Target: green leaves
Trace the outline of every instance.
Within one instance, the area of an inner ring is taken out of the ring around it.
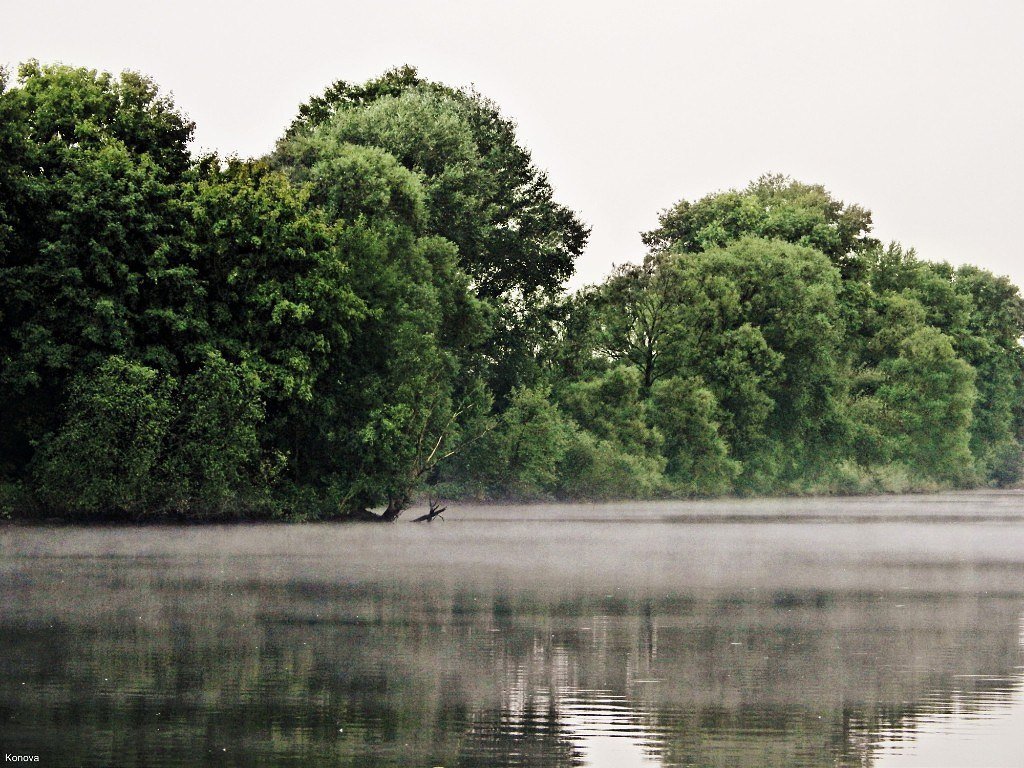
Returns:
[[[742,464],[729,456],[730,447],[721,430],[722,412],[716,397],[698,377],[674,377],[658,381],[652,389],[649,411],[651,422],[664,438],[663,453],[667,461],[665,472],[676,488],[688,494],[709,495],[728,492],[742,469]]]
[[[336,226],[308,203],[307,193],[262,164],[231,161],[222,169],[211,163],[199,168],[182,191],[188,217],[186,224],[189,264],[197,278],[188,297],[192,317],[201,318],[185,354],[197,358],[211,345],[234,359],[243,360],[259,374],[274,411],[287,400],[312,400],[318,378],[330,368],[332,356],[339,354],[348,346],[353,325],[366,309],[352,290],[348,264]]]
[[[77,517],[172,514],[200,517],[225,514],[242,499],[251,505],[254,493],[260,493],[258,471],[260,453],[256,430],[264,415],[258,395],[259,381],[253,374],[211,353],[203,365],[180,385],[171,377],[119,356],[110,357],[94,371],[76,377],[69,390],[61,426],[41,441],[31,469],[38,499],[51,508]]]
[[[885,377],[877,394],[885,410],[885,425],[897,444],[894,454],[909,465],[914,471],[939,480],[966,481],[970,479],[973,462],[969,447],[972,412],[976,397],[974,368],[955,356],[950,339],[934,327],[920,327],[899,341],[897,356],[884,360],[880,368]]]
[[[520,145],[513,123],[501,115],[496,105],[476,93],[421,80],[414,69],[405,66],[361,85],[338,82],[300,109],[300,115],[278,145],[270,161],[298,181],[312,183],[314,199],[342,220],[377,219],[391,215],[421,235],[439,236],[456,246],[458,268],[469,277],[472,297],[487,304],[480,310],[499,320],[475,344],[489,384],[499,403],[505,403],[513,389],[538,382],[537,346],[552,332],[545,308],[560,292],[586,242],[588,230],[572,211],[557,203],[547,177],[533,165],[529,152]],[[331,190],[346,189],[343,205]],[[409,172],[405,179],[395,172],[396,165]],[[383,188],[369,178],[388,179]]]
[[[330,517],[386,504],[394,515],[427,484],[487,497],[619,497],[879,487],[886,476],[928,484],[1013,483],[1020,474],[1024,427],[1024,302],[1012,283],[975,268],[926,263],[896,243],[884,248],[872,238],[870,212],[834,199],[824,188],[774,176],[668,209],[644,240],[651,250],[644,264],[619,267],[603,282],[565,299],[560,292],[589,234],[576,215],[556,202],[550,185],[495,104],[476,93],[429,82],[405,67],[363,84],[336,83],[306,105],[268,161],[188,156],[192,126],[146,77],[27,63],[12,85],[0,76],[0,446],[0,504],[86,516],[293,514]]]
[[[673,251],[695,253],[724,246],[745,236],[782,240],[815,249],[829,257],[845,276],[852,276],[857,264],[856,256],[877,246],[878,241],[869,236],[872,224],[870,212],[856,205],[846,205],[832,197],[823,186],[802,184],[781,175],[764,175],[741,191],[733,190],[709,195],[694,203],[683,200],[660,214],[658,228],[643,235],[643,242],[654,252]]]
[[[79,515],[138,513],[162,501],[157,471],[174,416],[172,399],[173,382],[153,369],[116,356],[108,359],[94,372],[77,377],[69,389],[65,420],[59,429],[45,438],[39,446],[32,473],[38,497],[52,508],[63,509]]]
[[[538,292],[556,292],[573,271],[573,262],[585,245],[589,231],[572,211],[557,203],[545,174],[533,165],[529,152],[518,143],[514,124],[502,115],[495,104],[475,92],[459,90],[421,79],[414,68],[402,67],[361,85],[338,81],[299,110],[299,115],[275,150],[274,161],[300,179],[345,142],[384,150],[420,177],[425,195],[429,232],[443,236],[458,246],[462,268],[473,278],[479,296],[493,299],[515,291],[528,295]]]
[[[661,227],[643,237],[652,250],[644,265],[619,267],[603,284],[581,293],[569,308],[572,336],[553,347],[565,375],[582,381],[555,386],[558,392],[572,392],[600,380],[602,367],[626,364],[639,376],[644,397],[633,407],[664,439],[662,451],[675,492],[696,493],[727,489],[767,492],[848,486],[851,473],[861,472],[863,487],[875,487],[873,478],[898,477],[925,484],[967,484],[992,479],[1003,484],[1019,467],[1024,373],[1022,302],[1015,287],[979,270],[924,262],[897,244],[883,248],[870,237],[870,216],[864,209],[834,200],[822,187],[797,183],[782,177],[764,177],[746,188],[679,203],[661,216]],[[567,402],[564,406],[590,435],[606,440],[610,431]],[[611,432],[629,434],[621,425]]]
[[[165,370],[173,368],[177,355],[164,332],[182,321],[169,295],[182,277],[180,251],[175,246],[180,220],[175,207],[177,181],[190,161],[185,146],[193,128],[146,79],[128,74],[119,79],[89,70],[29,63],[20,68],[17,84],[0,92],[0,111],[4,118],[0,141],[0,199],[0,301],[4,333],[0,337],[0,414],[7,428],[0,442],[4,465],[23,475],[33,455],[32,443],[54,429],[72,379],[103,364],[113,354]]]

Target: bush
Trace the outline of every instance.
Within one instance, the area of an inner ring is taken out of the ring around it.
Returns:
[[[1024,473],[1024,451],[1017,442],[1007,442],[997,447],[992,453],[992,458],[989,472],[992,479],[998,487],[1003,488],[1014,486],[1019,483]]]
[[[456,458],[446,472],[437,490],[445,495],[456,496],[468,495],[483,498],[537,499],[551,496],[558,487],[558,468],[573,437],[573,426],[549,399],[550,390],[545,387],[516,389],[512,394],[508,408],[499,418],[495,427]]]
[[[32,471],[35,494],[46,507],[79,516],[115,512],[139,513],[162,506],[157,471],[163,447],[173,420],[172,382],[153,369],[114,355],[90,374],[77,378],[70,388],[64,423],[41,442]]]
[[[647,498],[664,494],[669,490],[664,475],[665,460],[659,456],[646,456],[635,454],[608,440],[603,440],[582,430],[577,432],[559,469],[560,479],[559,494],[570,499],[592,499]]]
[[[37,510],[30,493],[27,492],[23,484],[19,482],[11,482],[7,483],[0,483],[0,519],[10,519],[14,517],[30,517],[36,514]]]
[[[741,468],[740,463],[729,458],[729,447],[720,433],[718,406],[714,396],[698,378],[675,377],[657,382],[652,389],[650,413],[652,422],[664,436],[664,454],[667,460],[666,473],[679,493],[706,495],[725,493],[730,489]]]
[[[168,505],[180,513],[195,507],[197,517],[227,516],[233,508],[238,512],[243,500],[254,503],[253,494],[266,492],[260,470],[260,446],[257,431],[265,412],[259,397],[260,380],[254,373],[228,363],[217,353],[210,353],[200,370],[185,379],[178,392],[176,417],[172,426],[173,440],[166,448],[160,467],[169,491]]]
[[[259,379],[212,352],[197,372],[185,378],[182,384],[154,369],[118,356],[109,357],[98,369],[73,381],[62,425],[40,443],[32,471],[32,484],[36,497],[48,510],[77,517],[127,515],[189,514],[194,517],[222,516],[254,502],[254,485],[267,485],[261,475],[260,450],[256,429],[264,414],[258,396]]]

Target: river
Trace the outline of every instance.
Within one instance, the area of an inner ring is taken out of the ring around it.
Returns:
[[[452,504],[443,521],[417,525],[57,526],[0,525],[0,748],[7,753],[37,755],[44,766],[548,766],[873,766],[877,767],[1024,766],[1024,492],[982,492],[868,498],[504,506]]]

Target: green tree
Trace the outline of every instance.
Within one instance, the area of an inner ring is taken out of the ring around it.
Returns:
[[[166,507],[179,515],[195,518],[243,515],[269,500],[268,493],[279,468],[271,463],[260,442],[260,429],[265,418],[262,381],[254,371],[246,366],[233,364],[211,351],[195,372],[185,378],[175,394],[175,412],[162,458],[160,472],[166,486]]]
[[[857,255],[876,246],[878,241],[870,236],[871,213],[858,205],[848,205],[836,199],[821,185],[808,185],[778,174],[762,176],[744,189],[711,194],[693,203],[683,200],[660,214],[658,228],[643,234],[643,242],[654,252],[672,251],[688,253],[696,253],[720,247],[746,236],[776,239],[813,248],[825,254],[849,276],[857,270]]]
[[[971,436],[971,450],[982,472],[1004,485],[1018,481],[1021,475],[1020,441],[1024,424],[1024,351],[1019,340],[1024,336],[1024,302],[1017,287],[1004,277],[999,277],[973,266],[964,266],[955,271],[953,283],[955,291],[969,300],[968,316],[956,335],[957,354],[978,371],[975,383],[978,393],[973,413]]]
[[[929,326],[941,332],[950,342],[956,356],[977,371],[975,399],[970,428],[971,463],[983,477],[1000,475],[1000,482],[1013,482],[1019,455],[1021,385],[1024,380],[1024,360],[1018,340],[1024,332],[1022,302],[1017,288],[1008,281],[971,266],[955,270],[947,264],[934,264],[920,260],[913,251],[894,244],[865,255],[870,296],[860,308],[859,317],[861,343],[855,355],[862,368],[861,376],[869,391],[879,386],[878,368],[887,357],[899,357],[899,341],[919,327]],[[901,330],[903,335],[893,341],[892,334]]]
[[[895,456],[907,462],[913,470],[938,480],[961,482],[972,479],[973,461],[970,450],[970,429],[976,393],[974,385],[975,372],[967,363],[956,357],[950,339],[935,328],[923,327],[915,330],[900,341],[898,355],[884,361],[879,368],[885,377],[877,393],[885,408],[887,427],[897,443]]]
[[[744,462],[744,477],[755,487],[813,472],[833,459],[846,427],[842,404],[845,391],[842,343],[844,328],[838,299],[841,288],[840,274],[823,255],[812,249],[777,241],[744,237],[724,248],[699,254],[667,253],[650,257],[643,267],[622,267],[595,293],[596,319],[600,326],[598,353],[631,365],[638,372],[645,393],[662,379],[698,377],[712,394],[719,410],[720,431],[732,457]]]
[[[178,515],[192,518],[281,513],[394,521],[424,487],[488,497],[608,498],[883,487],[888,476],[916,484],[1016,483],[1024,465],[1024,301],[1010,281],[973,267],[929,263],[896,243],[883,248],[871,235],[870,213],[835,199],[822,187],[767,175],[747,187],[676,204],[643,239],[651,250],[643,264],[618,267],[605,281],[565,297],[561,290],[588,230],[562,205],[496,105],[477,94],[426,81],[406,67],[360,85],[339,82],[305,105],[271,157],[263,162],[188,156],[192,125],[145,77],[28,62],[12,82],[0,71],[0,507],[82,517]]]
[[[415,69],[407,66],[388,71],[379,78],[359,85],[338,81],[304,105],[275,153],[276,160],[299,174],[335,143],[350,142],[381,147],[424,176],[431,230],[457,244],[463,269],[472,276],[482,297],[494,297],[513,290],[528,294],[540,291],[556,291],[572,273],[574,259],[582,252],[589,231],[569,209],[556,202],[547,176],[534,165],[529,152],[518,142],[514,123],[502,116],[496,104],[473,91],[463,91],[421,79]]]
[[[483,436],[456,459],[442,474],[444,482],[441,487],[445,493],[468,494],[481,498],[515,499],[535,499],[552,495],[557,492],[561,476],[559,469],[569,447],[577,437],[576,429],[551,400],[549,388],[519,389],[513,395],[508,408],[502,412],[491,429],[478,429],[475,433]]]
[[[489,407],[489,398],[480,385],[479,339],[486,330],[482,306],[472,293],[469,277],[462,271],[455,245],[429,232],[422,180],[382,149],[343,143],[312,166],[308,178],[314,200],[321,204],[337,225],[339,250],[348,266],[352,290],[366,309],[351,326],[351,341],[345,349],[331,355],[333,370],[311,401],[310,420],[302,420],[306,450],[312,450],[317,458],[309,465],[319,481],[327,484],[343,506],[359,510],[386,500],[386,516],[393,520],[410,501],[413,492],[457,446],[463,430],[481,408]]]
[[[729,446],[720,432],[720,411],[714,394],[697,378],[675,377],[658,381],[651,392],[650,411],[651,421],[664,438],[663,453],[667,460],[666,474],[678,490],[686,494],[719,494],[729,491],[741,468],[740,464],[729,457]]]
[[[178,217],[174,209],[176,185],[190,163],[186,147],[193,128],[147,78],[127,72],[119,78],[90,70],[30,62],[20,67],[15,87],[0,87],[0,186],[0,313],[4,332],[0,336],[0,416],[6,426],[0,444],[6,473],[23,474],[33,455],[32,441],[53,429],[71,378],[98,367],[111,355],[124,355],[164,371],[174,365],[175,353],[166,336],[168,327],[185,321],[166,300],[182,279],[176,241]]]
[[[287,463],[287,478],[298,483],[311,482],[329,467],[333,449],[316,438],[323,432],[331,433],[331,422],[323,422],[323,387],[341,374],[341,363],[357,323],[367,309],[353,289],[350,271],[351,255],[345,252],[337,226],[308,202],[308,192],[291,184],[282,174],[271,171],[262,163],[231,161],[223,165],[215,158],[206,158],[193,170],[182,196],[187,212],[188,267],[194,276],[192,324],[181,328],[176,344],[191,365],[206,360],[210,349],[239,364],[258,378],[261,397],[266,401],[267,417],[260,438],[267,457],[282,457]]]
[[[91,517],[125,515],[136,517],[170,513],[191,517],[221,516],[252,502],[262,478],[257,428],[264,415],[256,376],[212,353],[204,363],[181,383],[156,369],[112,355],[92,372],[79,374],[73,380],[58,429],[42,438],[32,466],[32,481],[36,496],[52,512]]]
[[[663,436],[649,424],[646,402],[643,397],[641,377],[635,369],[624,366],[616,366],[593,378],[562,385],[556,395],[558,404],[580,429],[567,451],[561,467],[561,492],[568,497],[605,498],[645,497],[662,493],[667,490],[663,475],[665,464],[662,454]]]
[[[648,393],[658,379],[676,371],[666,362],[683,318],[688,297],[679,279],[679,271],[664,266],[664,260],[648,259],[642,266],[629,264],[617,267],[601,286],[587,297],[598,331],[594,344],[596,351],[612,360],[627,363],[640,372],[643,391]]]
[[[277,146],[271,160],[298,181],[330,179],[335,156],[351,154],[351,144],[382,149],[415,174],[423,191],[424,234],[439,235],[457,246],[459,268],[470,277],[473,295],[486,303],[486,312],[491,316],[490,331],[477,341],[478,351],[487,364],[484,373],[497,406],[504,407],[515,388],[537,384],[542,374],[536,351],[552,331],[548,311],[587,241],[588,230],[572,211],[555,201],[551,184],[516,137],[515,125],[501,114],[496,105],[474,92],[458,90],[421,79],[413,68],[402,67],[361,85],[338,82],[300,109],[300,115]]]

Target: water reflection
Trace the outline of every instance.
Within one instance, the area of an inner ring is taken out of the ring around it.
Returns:
[[[1024,522],[991,521],[993,505],[1006,515],[1007,495],[957,497],[965,519],[954,523],[907,523],[905,500],[895,500],[897,523],[885,520],[885,501],[874,500],[873,522],[678,523],[686,509],[653,505],[647,519],[635,510],[616,522],[614,509],[568,510],[566,517],[608,516],[605,525],[546,523],[514,510],[468,509],[444,527],[348,528],[0,528],[0,749],[40,755],[46,765],[616,766],[801,766],[1020,765],[1023,743]],[[801,500],[793,514],[814,512]]]
[[[939,693],[929,696],[929,715],[915,724],[910,733],[881,731],[871,749],[874,759],[873,764],[879,768],[939,768],[968,765],[984,765],[993,768],[1019,768],[1024,762],[1024,667],[1018,667],[1015,676],[961,675],[962,687],[947,697]],[[1020,621],[1019,642],[1024,647],[1024,616]]]
[[[642,716],[631,708],[626,697],[610,695],[606,692],[584,691],[564,694],[559,701],[560,723],[565,730],[581,763],[596,768],[617,768],[627,766],[661,766],[662,745],[660,739],[645,730]]]

